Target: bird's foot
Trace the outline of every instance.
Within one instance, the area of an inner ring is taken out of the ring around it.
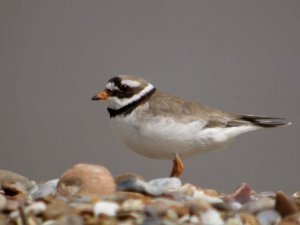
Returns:
[[[175,159],[173,161],[173,167],[171,172],[170,177],[178,177],[183,173],[184,167],[184,166],[178,154],[176,152],[175,157]]]

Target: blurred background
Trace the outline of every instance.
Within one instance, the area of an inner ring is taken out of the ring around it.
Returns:
[[[35,180],[57,178],[69,167],[80,162],[102,164],[109,168],[113,175],[130,172],[144,176],[147,180],[170,175],[171,162],[144,158],[129,150],[109,130],[109,118],[105,104],[89,100],[93,95],[104,88],[107,80],[118,74],[140,75],[160,89],[229,112],[284,117],[293,122],[293,126],[249,133],[239,137],[235,143],[225,150],[200,154],[184,160],[186,168],[181,180],[205,187],[231,193],[241,182],[247,182],[255,191],[280,190],[290,193],[300,190],[300,135],[300,108],[299,104],[300,84],[300,0],[239,1],[235,0],[224,1],[204,0],[199,1],[161,0],[144,1],[136,0],[110,1],[79,1],[75,0],[29,1],[1,0],[0,5],[0,125],[0,168],[15,171]]]

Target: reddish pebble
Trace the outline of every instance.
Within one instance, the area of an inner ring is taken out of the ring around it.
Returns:
[[[65,172],[60,179],[57,186],[57,194],[65,196],[80,195],[107,195],[112,194],[116,191],[116,186],[113,178],[111,174],[108,169],[104,167],[99,165],[87,164],[77,164]]]

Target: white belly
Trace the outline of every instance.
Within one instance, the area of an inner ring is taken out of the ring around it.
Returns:
[[[241,126],[237,128],[233,127],[229,128],[204,128],[206,122],[202,120],[198,120],[187,124],[175,122],[174,120],[161,117],[157,117],[150,121],[142,123],[135,119],[134,113],[132,113],[125,117],[116,117],[111,119],[111,125],[113,130],[129,148],[138,153],[147,157],[162,159],[173,159],[176,152],[182,157],[187,157],[195,154],[201,152],[219,149],[224,147],[234,139],[238,134],[257,129],[256,127],[250,126]]]

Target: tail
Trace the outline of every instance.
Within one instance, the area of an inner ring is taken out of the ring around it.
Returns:
[[[251,123],[257,126],[265,128],[270,128],[284,126],[288,126],[292,124],[290,122],[286,122],[282,121],[286,119],[282,118],[278,118],[262,116],[250,115],[240,115],[238,119],[243,120]]]

